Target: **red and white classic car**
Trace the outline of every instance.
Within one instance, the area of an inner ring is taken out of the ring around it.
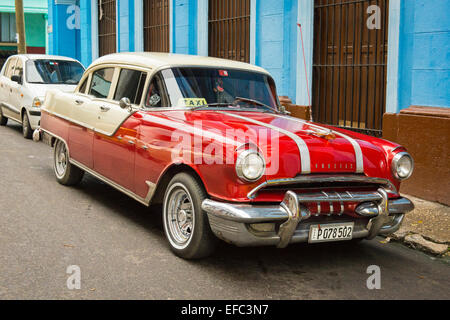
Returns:
[[[278,102],[274,80],[264,69],[248,64],[226,60],[194,56],[153,53],[120,53],[105,56],[97,60],[87,69],[74,93],[52,91],[47,94],[42,109],[41,127],[34,132],[34,140],[44,139],[54,147],[54,170],[57,180],[65,186],[79,183],[85,171],[145,205],[162,204],[164,230],[172,251],[184,258],[201,258],[211,253],[218,238],[239,246],[273,245],[282,248],[291,243],[371,239],[380,234],[392,233],[399,228],[405,214],[413,209],[413,203],[399,195],[400,182],[413,174],[413,160],[403,147],[384,140],[291,117]]]

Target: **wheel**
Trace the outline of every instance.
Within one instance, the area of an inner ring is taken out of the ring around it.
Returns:
[[[57,140],[54,147],[54,170],[57,180],[60,184],[69,186],[78,184],[82,180],[84,173],[84,171],[70,163],[66,146],[64,142]]]
[[[31,139],[32,135],[32,130],[30,125],[29,118],[26,112],[27,111],[25,111],[22,117],[22,129],[23,137],[26,139]]]
[[[8,118],[4,117],[2,111],[1,106],[0,109],[0,126],[5,126],[7,124],[8,120]]]
[[[213,234],[210,228],[206,213],[201,208],[202,201],[206,198],[206,193],[200,182],[188,173],[179,173],[172,178],[166,190],[163,203],[163,223],[165,235],[169,243],[171,250],[178,256],[187,259],[197,259],[205,257],[211,254],[214,250],[217,239]]]

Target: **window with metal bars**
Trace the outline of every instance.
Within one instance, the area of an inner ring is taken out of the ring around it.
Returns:
[[[388,19],[389,0],[314,0],[314,38],[313,71],[313,113],[315,121],[334,125],[377,136],[381,135],[382,123],[382,118],[385,111]],[[367,24],[368,15],[367,8],[372,5],[377,5],[380,9],[380,29],[368,29]]]
[[[98,35],[99,57],[104,55],[116,52],[116,0],[98,0]]]
[[[209,0],[209,16],[208,20],[209,38],[209,56],[217,57],[245,62],[250,62],[250,0]]]
[[[169,25],[170,21],[169,12],[169,0],[144,0],[144,50],[152,52],[169,52],[170,48],[169,37]]]

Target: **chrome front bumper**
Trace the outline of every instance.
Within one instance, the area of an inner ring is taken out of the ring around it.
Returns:
[[[308,242],[310,226],[316,224],[354,222],[353,238],[364,238],[371,239],[380,234],[389,234],[398,230],[404,218],[404,214],[414,209],[413,203],[406,198],[401,198],[389,200],[386,191],[380,187],[377,192],[348,194],[347,198],[344,194],[329,194],[299,195],[292,191],[286,192],[284,199],[279,205],[259,205],[226,203],[207,199],[203,201],[202,208],[208,215],[210,226],[215,235],[227,242],[240,246],[251,246],[274,245],[280,248],[286,247],[289,243]],[[344,202],[359,202],[356,212],[362,217],[354,218],[345,215],[311,216],[308,210],[302,203],[315,201],[319,202],[338,202],[337,208]],[[258,225],[265,226],[269,227],[262,231],[252,227]]]

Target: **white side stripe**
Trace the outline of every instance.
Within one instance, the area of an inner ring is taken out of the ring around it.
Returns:
[[[360,146],[356,140],[342,133],[338,132],[332,130],[333,133],[349,141],[352,145],[354,149],[356,161],[356,173],[363,173],[364,171],[363,154]],[[301,119],[274,114],[273,116],[286,119],[289,120],[295,121],[299,123],[318,128],[318,129],[325,130],[330,130],[327,128],[325,128],[312,123],[309,123]]]
[[[301,173],[306,174],[311,173],[311,166],[309,150],[305,141],[295,134],[291,132],[281,128],[259,121],[246,117],[226,112],[220,111],[215,111],[226,115],[244,120],[258,125],[266,127],[279,132],[291,138],[296,143],[299,150],[301,162]]]

